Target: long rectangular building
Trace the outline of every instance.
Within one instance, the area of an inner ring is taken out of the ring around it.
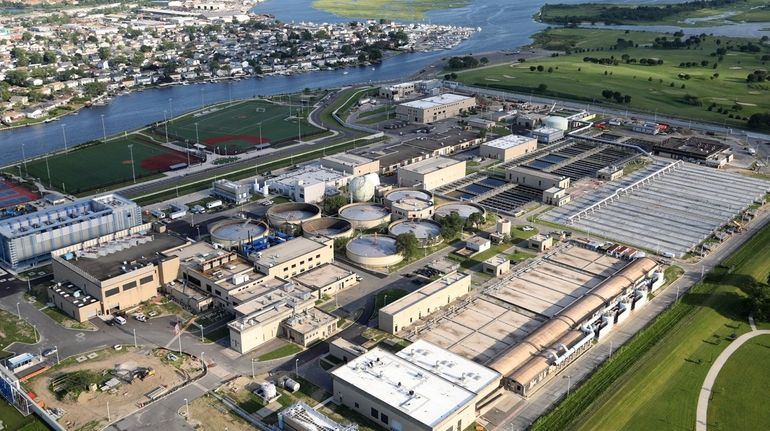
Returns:
[[[134,202],[115,194],[111,194],[93,198],[86,198],[0,221],[0,263],[15,269],[47,263],[51,258],[52,251],[121,231],[128,230],[142,224],[141,208]]]
[[[460,161],[444,157],[433,157],[398,169],[397,173],[399,186],[412,187],[419,186],[426,190],[431,190],[462,178],[466,175],[466,163],[464,160]]]

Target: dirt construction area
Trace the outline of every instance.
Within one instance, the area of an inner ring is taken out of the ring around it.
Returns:
[[[33,391],[48,409],[64,413],[57,421],[70,430],[84,430],[101,429],[107,422],[108,403],[111,420],[130,414],[141,406],[163,395],[201,372],[199,361],[186,356],[180,357],[164,349],[148,349],[125,347],[118,351],[113,348],[105,349],[69,359],[28,383],[28,389]]]

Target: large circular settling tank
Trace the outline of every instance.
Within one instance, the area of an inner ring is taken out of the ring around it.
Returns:
[[[348,221],[340,218],[332,217],[324,217],[307,221],[302,224],[303,234],[306,237],[323,236],[331,238],[346,238],[352,236],[353,230],[351,223]]]
[[[448,203],[440,205],[436,208],[434,218],[445,217],[454,212],[458,213],[461,218],[466,219],[473,213],[479,213],[484,214],[485,212],[483,208],[475,204],[469,203],[462,203],[457,202],[453,203]]]
[[[396,188],[384,194],[384,203],[389,209],[394,202],[406,199],[416,199],[424,201],[433,201],[434,197],[432,193],[428,191],[414,188]]]
[[[436,244],[441,241],[441,226],[436,222],[427,219],[425,220],[400,220],[392,223],[389,227],[389,234],[395,236],[407,233],[413,233],[422,246],[420,247],[428,247]]]
[[[209,228],[212,242],[221,244],[227,248],[236,248],[248,242],[264,237],[269,229],[265,223],[247,219],[231,219],[215,223]]]
[[[390,221],[391,216],[389,211],[382,205],[378,204],[364,203],[354,203],[342,207],[339,211],[339,216],[344,219],[350,222],[354,229],[370,229]]]
[[[401,262],[404,258],[398,252],[395,238],[389,236],[379,235],[362,235],[348,242],[346,246],[346,254],[349,259],[354,262],[364,266],[375,267],[387,267]]]
[[[287,223],[290,224],[299,225],[303,222],[321,217],[321,209],[317,205],[306,203],[288,202],[271,206],[266,213],[268,220],[273,227],[280,227]]]

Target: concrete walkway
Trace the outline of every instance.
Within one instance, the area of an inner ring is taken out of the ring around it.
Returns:
[[[712,388],[721,369],[733,353],[745,343],[754,337],[761,335],[770,335],[770,330],[755,330],[742,335],[732,342],[717,358],[709,370],[700,392],[698,399],[695,431],[707,431],[707,418],[708,404],[710,397]]]

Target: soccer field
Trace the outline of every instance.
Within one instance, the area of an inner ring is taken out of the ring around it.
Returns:
[[[220,154],[234,154],[244,152],[260,144],[269,144],[277,146],[296,140],[300,132],[303,138],[313,136],[323,131],[309,124],[307,118],[311,108],[278,104],[262,100],[236,102],[230,106],[222,105],[214,106],[179,118],[170,122],[168,126],[169,136],[195,143],[199,140],[201,144]],[[156,133],[165,133],[163,126],[159,126]]]
[[[74,194],[96,190],[113,185],[132,181],[131,151],[127,145],[132,144],[134,167],[137,179],[166,171],[174,164],[187,163],[187,155],[180,151],[176,151],[151,142],[145,138],[137,135],[128,136],[76,149],[67,153],[53,156],[47,159],[43,158],[27,163],[29,175],[40,179],[42,183],[59,190]],[[191,163],[197,161],[196,157],[191,157]]]

